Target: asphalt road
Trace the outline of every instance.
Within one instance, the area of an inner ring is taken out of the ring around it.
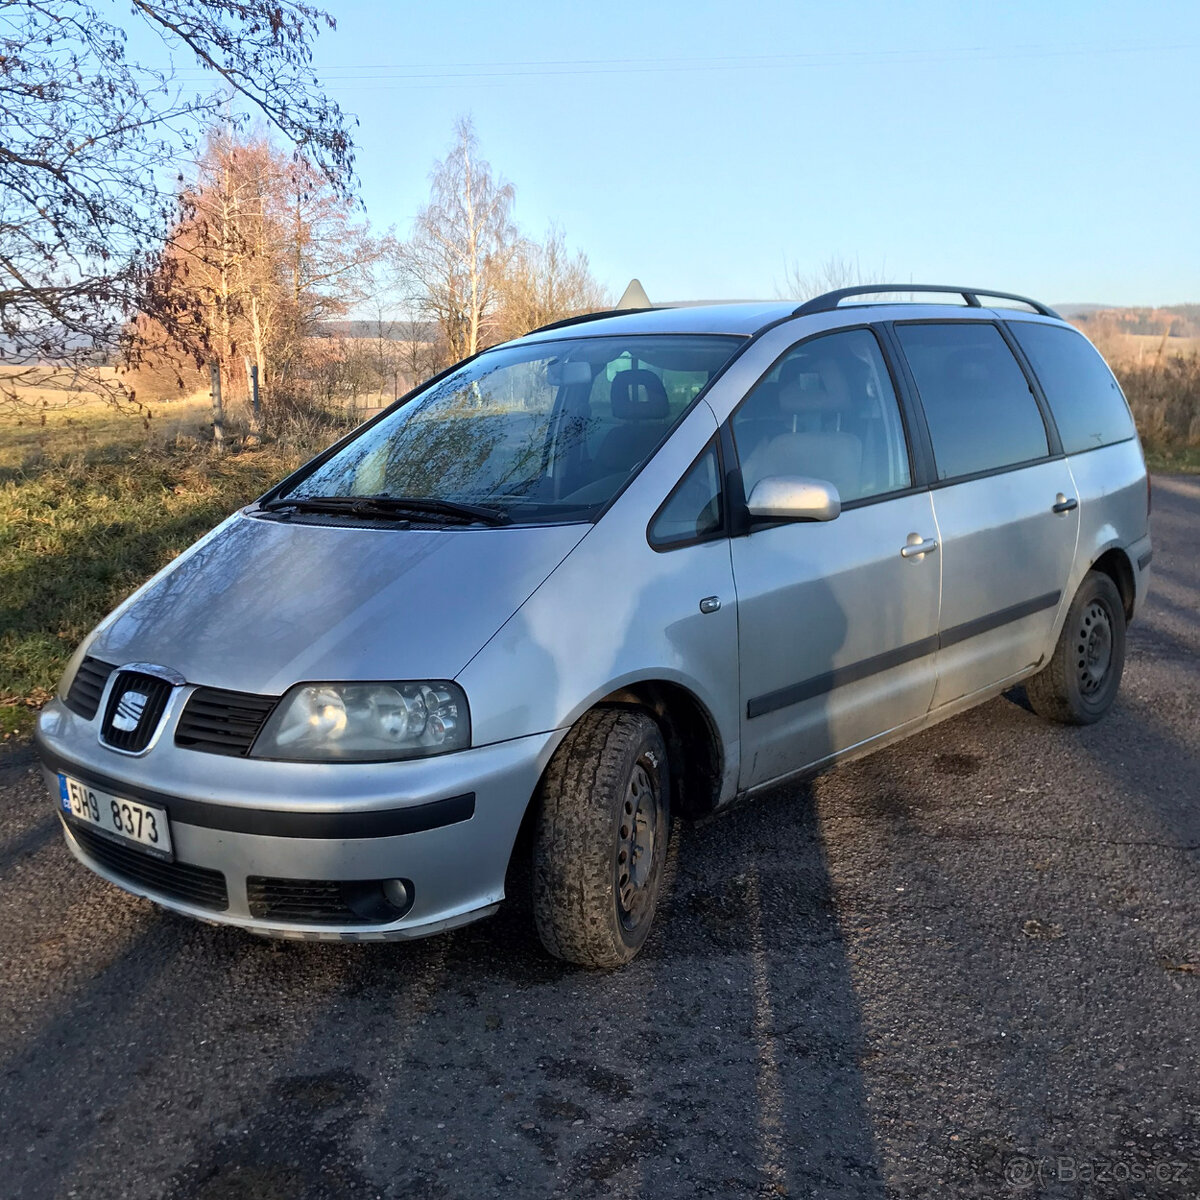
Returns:
[[[1085,730],[1051,727],[1007,697],[805,787],[785,788],[726,817],[676,830],[670,898],[640,959],[620,974],[589,974],[546,959],[518,911],[424,943],[351,947],[268,942],[172,917],[93,878],[69,858],[29,758],[8,758],[0,797],[0,1196],[219,1198],[585,1196],[1197,1197],[1200,1187],[1200,480],[1162,479],[1155,488],[1155,585],[1132,635],[1122,695],[1106,722]]]

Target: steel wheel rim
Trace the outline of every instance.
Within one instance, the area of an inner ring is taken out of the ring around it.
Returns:
[[[1095,696],[1102,688],[1108,677],[1113,655],[1113,621],[1107,606],[1101,600],[1092,600],[1085,609],[1076,640],[1076,653],[1077,675],[1081,693],[1087,697]]]
[[[657,782],[640,760],[631,773],[619,816],[616,864],[616,897],[622,924],[628,931],[636,928],[646,916],[653,889],[656,844],[658,831],[659,803]]]

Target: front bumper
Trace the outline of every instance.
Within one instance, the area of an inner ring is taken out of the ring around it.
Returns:
[[[47,784],[57,800],[59,771],[113,794],[167,809],[177,864],[224,876],[226,906],[191,904],[171,882],[171,867],[143,870],[137,849],[111,853],[64,821],[68,847],[81,862],[108,881],[170,909],[204,921],[233,925],[264,935],[315,940],[391,940],[433,934],[490,914],[504,897],[504,879],[516,835],[537,781],[564,732],[553,731],[434,758],[395,763],[295,764],[227,757],[173,748],[134,759],[99,744],[94,726],[55,701],[43,711],[35,738]],[[266,917],[253,881],[265,878],[287,884],[402,879],[411,884],[412,905],[398,920],[341,920]]]

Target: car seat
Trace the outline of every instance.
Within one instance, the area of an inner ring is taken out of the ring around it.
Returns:
[[[626,369],[615,374],[610,387],[611,414],[619,423],[606,433],[596,452],[593,475],[597,478],[619,473],[626,474],[646,458],[664,436],[669,415],[669,403],[664,384],[658,375],[647,369]]]
[[[768,440],[748,457],[743,471],[747,495],[759,480],[773,476],[805,476],[834,483],[843,499],[852,499],[859,494],[863,444],[858,436],[839,427],[850,414],[850,390],[844,373],[833,358],[806,360],[785,380],[782,370],[779,397],[780,412],[792,428]]]

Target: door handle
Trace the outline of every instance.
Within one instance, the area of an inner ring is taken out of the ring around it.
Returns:
[[[1071,511],[1078,507],[1078,500],[1074,497],[1068,498],[1063,492],[1057,494],[1055,502],[1052,507],[1052,512],[1061,515]]]
[[[934,539],[924,539],[918,534],[914,533],[909,535],[908,542],[900,549],[901,556],[906,559],[916,558],[937,550],[938,542]]]

